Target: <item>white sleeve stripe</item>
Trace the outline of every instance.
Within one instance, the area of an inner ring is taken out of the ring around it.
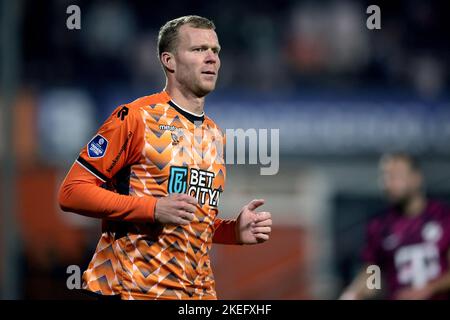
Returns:
[[[104,179],[100,178],[100,177],[90,170],[85,166],[77,160],[75,162],[82,166],[82,167],[96,177],[103,182],[107,182]]]

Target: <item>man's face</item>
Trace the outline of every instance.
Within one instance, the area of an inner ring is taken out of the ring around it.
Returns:
[[[422,178],[420,173],[412,169],[409,163],[405,160],[392,158],[393,159],[388,159],[382,162],[381,167],[381,179],[382,187],[389,201],[394,204],[400,204],[404,203],[414,194],[421,190]]]
[[[206,29],[194,28],[188,25],[184,25],[179,28],[178,39],[176,49],[174,56],[175,63],[174,72],[175,77],[178,83],[186,88],[198,97],[202,97],[214,90],[217,79],[220,66],[219,52],[220,48],[217,35],[215,31],[210,29]]]

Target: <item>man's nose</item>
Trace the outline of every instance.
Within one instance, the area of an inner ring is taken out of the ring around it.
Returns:
[[[217,63],[218,59],[217,55],[210,49],[208,51],[207,49],[206,62],[207,63]]]

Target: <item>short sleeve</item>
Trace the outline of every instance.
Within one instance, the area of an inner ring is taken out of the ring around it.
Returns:
[[[78,163],[98,178],[105,182],[111,179],[118,172],[123,168],[139,161],[143,145],[143,123],[141,120],[139,109],[133,108],[124,105],[116,108],[111,115],[103,124],[97,132],[81,151],[77,160]]]

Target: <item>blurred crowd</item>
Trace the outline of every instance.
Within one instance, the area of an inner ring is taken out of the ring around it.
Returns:
[[[450,4],[445,1],[415,1],[377,2],[381,9],[381,30],[366,29],[366,8],[372,3],[368,1],[300,1],[290,0],[253,2],[237,1],[158,1],[50,1],[44,6],[37,2],[26,2],[23,28],[24,76],[26,83],[39,86],[76,85],[94,90],[105,83],[142,89],[160,87],[163,80],[156,54],[156,40],[158,29],[167,19],[187,14],[205,15],[214,20],[223,49],[221,56],[223,64],[219,85],[223,89],[268,91],[279,90],[295,90],[299,88],[324,87],[352,90],[368,86],[413,91],[427,97],[439,97],[449,86],[449,47],[445,16],[450,10]],[[70,31],[66,30],[66,7],[75,3],[81,8],[81,30]]]

